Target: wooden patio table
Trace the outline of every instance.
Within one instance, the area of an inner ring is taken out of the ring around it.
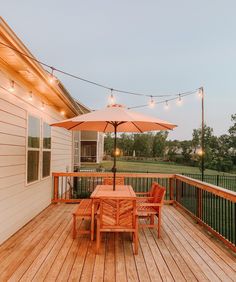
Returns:
[[[90,197],[92,200],[92,205],[91,224],[91,240],[94,240],[94,228],[95,212],[94,214],[95,208],[95,204],[98,203],[100,198],[102,197],[121,198],[136,198],[136,195],[131,185],[116,185],[116,189],[117,190],[113,191],[113,185],[97,185]]]

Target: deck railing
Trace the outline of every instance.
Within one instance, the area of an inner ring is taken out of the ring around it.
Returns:
[[[117,176],[124,177],[125,183],[131,185],[136,192],[145,192],[149,190],[153,181],[158,182],[167,189],[165,202],[175,204],[183,209],[193,217],[196,221],[221,240],[229,247],[236,252],[236,192],[232,191],[182,175],[151,173],[117,173]],[[78,202],[83,198],[88,198],[97,185],[103,183],[103,178],[112,177],[112,173],[88,172],[73,172],[69,173],[53,173],[54,184],[52,203],[65,202]]]
[[[219,238],[227,245],[236,251],[236,192],[231,191],[223,188],[184,176],[180,175],[175,175],[175,203],[183,208],[195,218],[200,224],[205,226],[208,230]]]
[[[112,173],[94,172],[70,172],[66,173],[53,173],[53,188],[53,197],[52,202],[79,202],[83,198],[88,198],[95,188],[98,185],[103,183],[103,178],[112,177],[113,175]],[[166,201],[174,201],[174,185],[174,174],[144,173],[117,173],[117,177],[124,177],[125,184],[131,185],[136,192],[146,192],[150,189],[152,182],[158,182],[167,189],[166,196]]]

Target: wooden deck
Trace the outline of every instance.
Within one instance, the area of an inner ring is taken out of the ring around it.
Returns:
[[[148,281],[236,281],[236,257],[206,233],[187,216],[172,206],[165,206],[163,210],[163,224],[162,239],[157,239],[156,231],[145,230],[139,232],[139,254],[134,256],[129,234],[107,234],[103,237],[100,255],[95,255],[95,242],[91,242],[88,235],[80,235],[73,241],[72,236],[72,213],[78,205],[68,204],[58,204],[50,206],[3,244],[0,248],[0,281],[79,281]]]

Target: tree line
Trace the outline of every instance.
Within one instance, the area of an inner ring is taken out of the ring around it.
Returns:
[[[123,133],[118,136],[117,145],[121,152],[121,157],[128,159],[149,159],[154,160],[169,161],[187,165],[200,166],[202,156],[201,147],[201,128],[193,129],[192,139],[183,141],[175,140],[167,140],[168,136],[168,131],[162,131],[154,133],[137,133],[133,134]],[[206,125],[204,127],[204,139],[205,147],[204,151],[205,167],[219,171],[227,172],[232,170],[234,165],[236,165],[236,114],[231,116],[232,124],[228,130],[227,134],[224,134],[218,137],[214,135],[213,128]],[[108,133],[105,137],[104,147],[106,155],[112,155],[114,140],[112,134]]]

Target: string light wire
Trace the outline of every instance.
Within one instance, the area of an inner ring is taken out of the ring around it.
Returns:
[[[67,72],[63,70],[50,65],[35,58],[18,50],[17,49],[2,42],[0,42],[0,44],[20,54],[21,55],[26,57],[50,69],[51,70],[50,75],[52,76],[53,73],[56,72],[60,73],[73,78],[90,84],[105,89],[115,92],[132,95],[138,96],[151,97],[149,98],[156,97],[160,97],[158,98],[165,97],[171,97],[176,96],[174,97],[179,97],[179,95],[184,96],[184,95],[192,92],[193,91],[184,92],[176,94],[168,94],[156,95],[144,93],[140,93],[131,91],[128,91],[107,86],[97,82],[89,80],[71,73]],[[131,108],[137,108],[147,106],[145,105],[142,105],[133,107]],[[199,90],[199,88],[195,90],[194,91],[194,92],[198,90]],[[155,103],[157,104],[161,103],[160,101],[159,103]]]

